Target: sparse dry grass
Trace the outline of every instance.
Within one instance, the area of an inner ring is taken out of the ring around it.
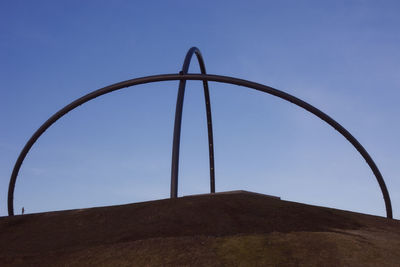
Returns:
[[[400,258],[400,223],[396,220],[387,220],[383,218],[331,209],[311,206],[243,193],[238,195],[200,196],[133,204],[121,206],[28,215],[11,218],[0,218],[0,266],[399,266]]]

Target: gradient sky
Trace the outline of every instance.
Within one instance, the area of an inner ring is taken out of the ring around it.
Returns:
[[[208,73],[239,77],[268,85],[295,95],[324,111],[350,131],[370,153],[384,176],[392,201],[395,218],[400,218],[400,105],[400,1],[228,1],[164,1],[116,1],[0,1],[0,216],[7,215],[6,195],[11,171],[19,152],[32,134],[48,117],[73,100],[93,90],[124,80],[148,75],[179,72],[188,48],[198,46],[204,57]],[[169,197],[170,167],[174,113],[178,81],[132,87],[98,98],[72,111],[56,123],[38,140],[24,162],[17,181],[15,193],[15,211],[18,215],[24,206],[27,213],[128,203]],[[278,98],[242,87],[209,83],[213,116],[217,191],[242,189],[278,196],[287,200],[385,216],[385,207],[378,184],[368,166],[351,144],[331,127],[313,115]],[[207,137],[205,111],[201,82],[187,82],[182,128],[179,196],[209,192]],[[193,61],[189,72],[199,72],[197,61]]]

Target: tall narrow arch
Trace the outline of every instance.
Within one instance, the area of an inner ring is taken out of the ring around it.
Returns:
[[[172,153],[171,170],[171,185],[170,194],[171,198],[176,198],[178,195],[178,186],[179,164],[180,142],[181,128],[183,107],[186,84],[186,80],[180,80],[177,97],[174,126],[173,141]],[[209,156],[210,185],[210,192],[215,194],[215,173],[214,154],[213,131],[212,124],[211,107],[208,84],[207,80],[203,80],[204,95],[205,101],[207,121]],[[193,54],[196,54],[200,68],[202,74],[206,74],[206,70],[203,58],[200,51],[197,47],[193,47],[188,50],[180,74],[187,74]]]

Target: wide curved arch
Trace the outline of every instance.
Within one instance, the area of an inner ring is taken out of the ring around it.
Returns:
[[[306,110],[320,118],[331,126],[341,134],[352,144],[365,160],[371,169],[376,178],[382,193],[386,208],[387,218],[393,219],[391,202],[389,194],[383,178],[377,166],[371,157],[362,145],[341,125],[322,111],[302,100],[287,93],[271,87],[246,80],[225,76],[205,74],[163,74],[138,78],[128,80],[105,87],[94,91],[72,102],[60,110],[48,119],[32,136],[28,141],[22,150],[14,166],[9,185],[8,196],[8,211],[10,216],[14,215],[13,202],[13,198],[16,180],[21,166],[27,154],[33,145],[42,134],[54,123],[70,111],[83,104],[99,96],[124,88],[136,85],[155,82],[179,80],[193,80],[210,81],[237,85],[250,88],[273,95],[292,103]]]
[[[182,79],[179,83],[179,87],[177,96],[175,116],[172,151],[171,170],[171,181],[170,198],[176,198],[178,194],[178,184],[179,162],[181,128],[183,108],[185,90],[186,86],[186,80]],[[210,186],[210,192],[215,194],[215,175],[214,154],[213,133],[212,124],[211,107],[208,84],[207,80],[203,80],[203,86],[206,109],[207,123],[209,151]],[[206,70],[203,58],[200,51],[197,47],[193,47],[188,50],[180,74],[187,74],[193,54],[197,54],[196,55],[200,68],[202,74],[206,74]]]

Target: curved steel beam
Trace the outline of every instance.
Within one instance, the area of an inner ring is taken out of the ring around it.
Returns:
[[[186,80],[180,80],[177,98],[175,116],[174,127],[171,168],[171,181],[170,198],[176,198],[178,194],[178,183],[179,161],[181,126],[185,90],[186,84]],[[210,192],[215,194],[215,175],[213,134],[212,125],[211,107],[209,93],[208,82],[203,79],[203,83],[207,120],[209,150],[209,157],[210,179]],[[196,54],[200,68],[202,74],[206,74],[206,68],[200,50],[196,47],[191,47],[187,53],[180,74],[187,74],[193,54]]]
[[[352,144],[365,160],[371,169],[376,178],[381,190],[385,202],[387,218],[393,219],[391,202],[389,194],[383,178],[377,166],[371,157],[362,145],[341,125],[322,111],[302,100],[287,93],[262,84],[232,77],[206,74],[163,74],[138,78],[128,80],[105,87],[94,91],[72,102],[60,110],[48,119],[32,136],[28,141],[22,150],[14,166],[9,185],[8,194],[8,211],[10,216],[14,215],[13,204],[13,198],[16,180],[21,166],[27,154],[33,145],[42,134],[54,123],[70,111],[83,104],[99,96],[127,87],[142,84],[165,81],[182,80],[193,80],[210,81],[237,85],[250,88],[276,96],[294,104],[312,113],[330,125],[341,134]]]

